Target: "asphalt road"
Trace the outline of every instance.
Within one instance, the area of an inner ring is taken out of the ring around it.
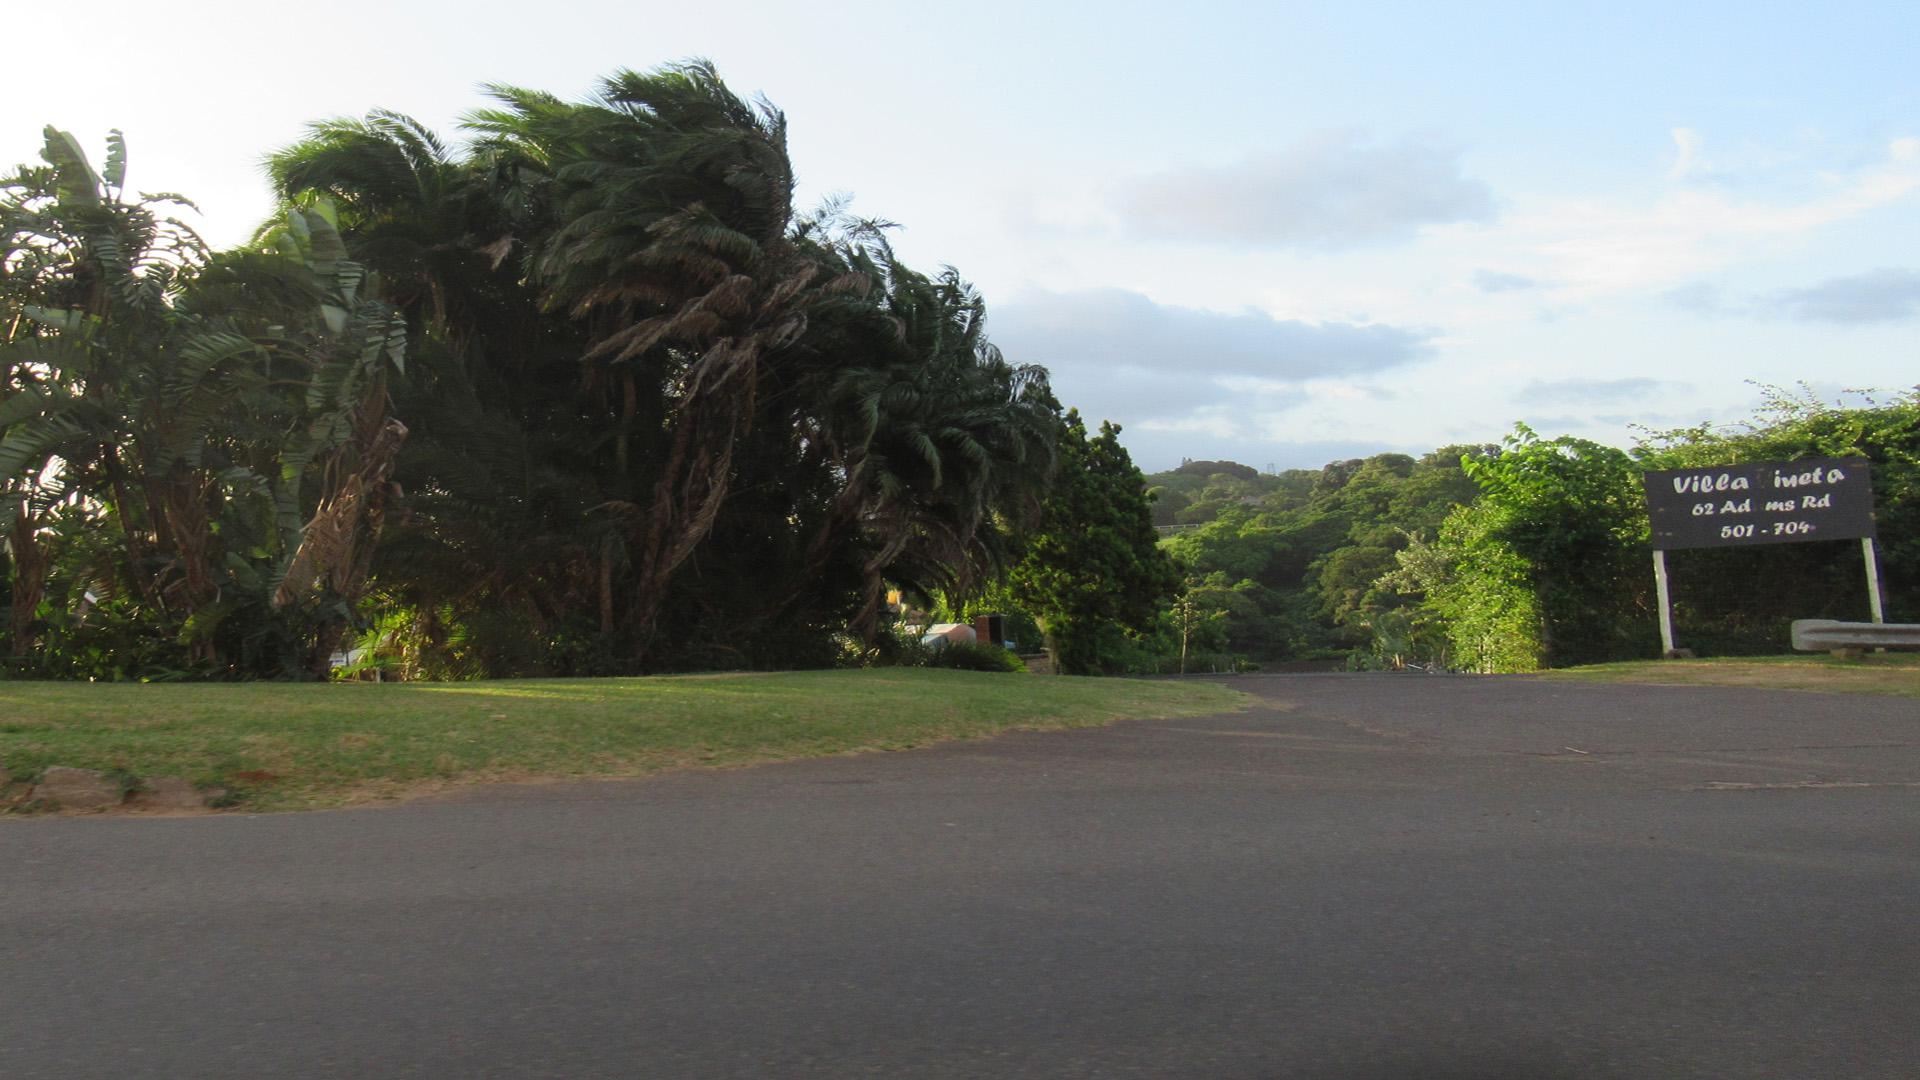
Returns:
[[[494,788],[392,808],[297,815],[0,820],[0,1076],[39,1077],[1389,1077],[1920,1077],[1920,703],[1901,699],[1416,676],[1296,676],[1240,679],[1265,705],[1245,713],[626,782]]]

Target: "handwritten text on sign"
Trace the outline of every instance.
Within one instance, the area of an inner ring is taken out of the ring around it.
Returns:
[[[1644,480],[1654,548],[1661,550],[1871,537],[1875,536],[1868,461],[1856,458],[1749,463],[1705,468],[1647,472]]]

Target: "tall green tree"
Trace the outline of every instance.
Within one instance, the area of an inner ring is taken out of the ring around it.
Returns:
[[[783,116],[766,102],[739,99],[704,61],[612,75],[584,102],[503,86],[455,146],[399,112],[322,122],[269,161],[282,211],[239,250],[212,254],[156,200],[124,195],[125,151],[116,134],[100,174],[69,137],[50,131],[43,167],[20,171],[0,196],[0,560],[10,649],[34,653],[44,636],[125,632],[97,676],[163,665],[238,676],[320,670],[344,633],[382,604],[381,630],[439,654],[424,666],[447,673],[592,672],[825,662],[840,631],[874,634],[886,583],[964,597],[1012,562],[1051,477],[1058,411],[1043,370],[1008,362],[985,336],[985,301],[953,269],[927,276],[900,263],[878,225],[830,208],[796,215]]]
[[[300,608],[307,627],[345,624],[341,612],[365,577],[368,527],[377,532],[387,469],[404,430],[386,414],[386,376],[403,362],[406,330],[389,308],[364,296],[365,269],[350,260],[324,209],[301,211],[289,219],[272,252],[248,251],[211,258],[189,228],[164,215],[175,199],[125,196],[126,147],[113,138],[104,173],[96,173],[71,136],[48,129],[44,168],[21,170],[0,199],[0,262],[13,270],[0,293],[8,333],[0,352],[8,383],[0,418],[0,477],[18,496],[0,505],[0,524],[36,574],[15,576],[11,636],[18,652],[37,644],[30,614],[55,572],[65,575],[65,609],[134,619],[183,650],[180,661],[210,673],[282,673],[245,656],[284,619],[273,609]],[[40,549],[60,535],[55,515],[87,520],[93,533],[58,567]],[[63,613],[53,626],[84,637],[87,619]]]
[[[1118,439],[1120,428],[1108,421],[1091,438],[1076,409],[1066,413],[1059,445],[1059,466],[1025,556],[1010,575],[1015,594],[1040,623],[1058,674],[1095,674],[1101,670],[1101,639],[1115,632],[1144,633],[1155,624],[1161,607],[1180,590],[1180,577],[1171,559],[1159,549],[1143,478]]]
[[[861,352],[864,364],[832,370],[826,395],[832,420],[821,432],[846,480],[830,527],[843,531],[857,524],[864,534],[862,605],[852,621],[856,630],[871,635],[889,581],[923,595],[965,595],[1004,573],[1016,553],[1014,533],[1035,515],[1052,470],[1057,409],[1043,368],[1011,365],[985,337],[985,301],[952,269],[932,279],[901,266],[884,248],[885,264],[866,271],[886,284],[886,320],[869,325],[887,335],[883,348]]]
[[[413,431],[394,474],[410,493],[408,523],[391,534],[378,572],[430,622],[492,623],[519,637],[579,643],[619,669],[764,662],[800,637],[823,643],[836,628],[871,633],[886,581],[964,591],[1009,561],[1013,529],[1034,512],[1050,461],[1054,406],[1042,370],[1007,363],[984,337],[984,302],[955,272],[926,277],[900,264],[876,227],[835,210],[796,215],[781,113],[733,95],[708,63],[614,74],[584,103],[508,86],[492,89],[498,104],[471,117],[472,145],[456,152],[399,113],[325,122],[274,158],[273,173],[289,205],[335,200],[348,247],[372,268],[415,332],[414,364],[395,404]]]
[[[1481,490],[1480,499],[1455,511],[1441,528],[1436,561],[1423,549],[1401,560],[1402,565],[1422,569],[1426,602],[1443,617],[1461,663],[1483,670],[1521,671],[1640,655],[1653,626],[1643,586],[1646,524],[1638,470],[1626,452],[1572,437],[1544,439],[1522,424],[1496,454],[1466,457],[1465,469]]]

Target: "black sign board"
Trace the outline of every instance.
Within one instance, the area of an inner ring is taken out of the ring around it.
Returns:
[[[1752,463],[1702,468],[1647,472],[1644,479],[1654,549],[1661,550],[1875,537],[1868,460],[1860,458],[1811,459]]]

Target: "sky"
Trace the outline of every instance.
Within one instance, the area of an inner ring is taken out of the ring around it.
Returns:
[[[271,209],[260,160],[316,119],[394,108],[457,138],[460,116],[485,104],[482,83],[506,83],[584,97],[605,73],[706,56],[738,93],[763,95],[787,113],[802,207],[848,193],[854,212],[900,223],[895,246],[912,266],[954,265],[987,296],[990,334],[1011,360],[1048,366],[1057,395],[1092,418],[1116,421],[1136,462],[1149,472],[1205,457],[1292,469],[1370,453],[1498,441],[1515,423],[1627,447],[1646,432],[1750,418],[1768,385],[1853,404],[1911,389],[1920,378],[1920,82],[1912,67],[1920,4],[1236,3],[835,3],[467,2],[337,0],[322,7],[182,0],[167,4],[91,3],[85,32],[12,50],[0,118],[0,163],[35,161],[46,123],[72,132],[99,158],[109,128],[126,132],[132,188],[187,193],[202,209],[196,224],[218,246],[240,242]]]

